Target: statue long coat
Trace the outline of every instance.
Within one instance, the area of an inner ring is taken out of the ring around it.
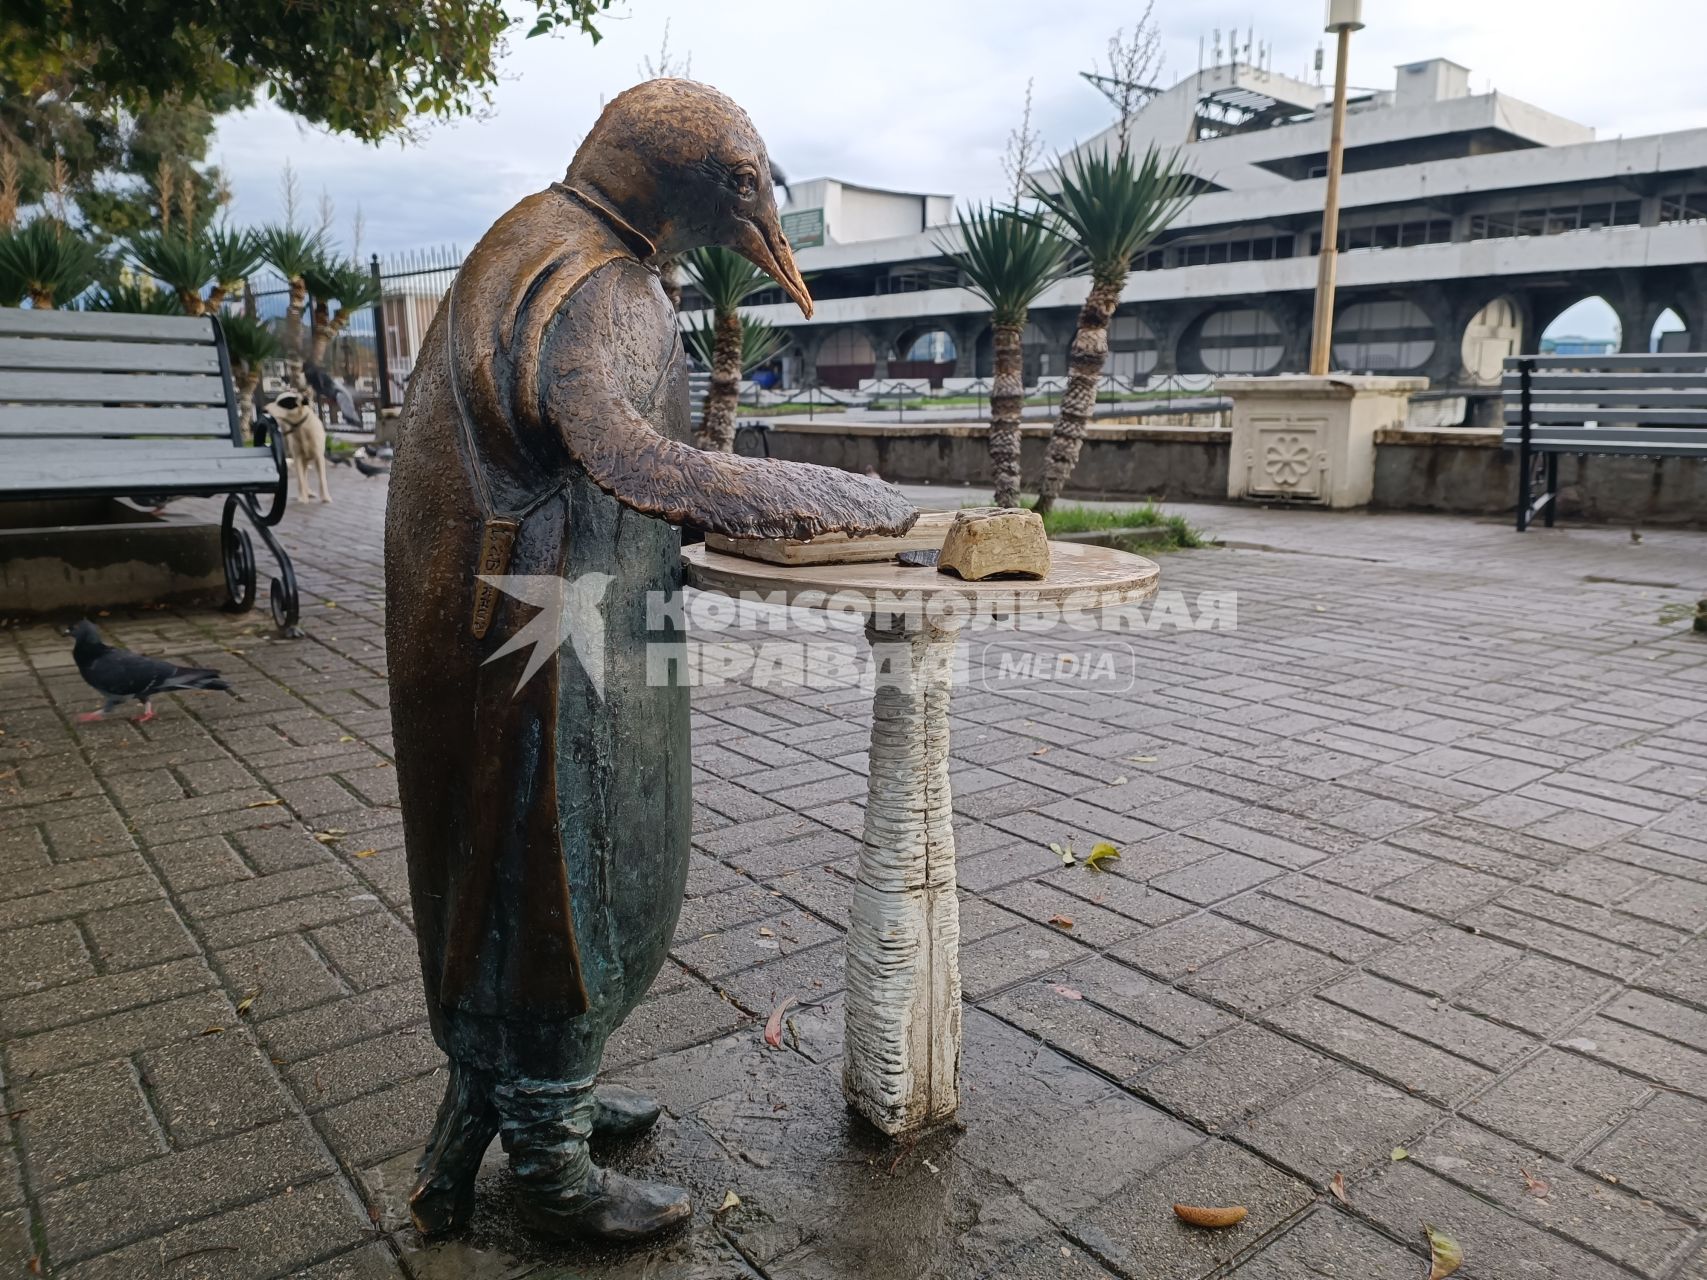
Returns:
[[[522,201],[493,227],[465,264],[421,348],[403,411],[387,519],[387,631],[396,751],[415,919],[434,1037],[453,1059],[506,1074],[569,1079],[593,1073],[605,1038],[643,995],[666,956],[686,883],[690,834],[689,690],[648,679],[647,642],[680,642],[678,633],[647,631],[649,594],[680,591],[679,531],[668,522],[627,508],[594,483],[564,445],[564,421],[637,415],[670,441],[688,437],[685,367],[674,309],[639,256],[649,247],[616,218],[556,186]],[[518,690],[531,646],[494,657],[537,611],[476,583],[479,572],[564,578],[602,606],[602,672],[583,667],[576,645],[562,644]],[[493,515],[520,519],[507,559],[486,529]]]

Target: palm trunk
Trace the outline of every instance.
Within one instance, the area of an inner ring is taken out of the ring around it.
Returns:
[[[238,399],[239,422],[242,436],[245,441],[250,440],[255,415],[254,394],[261,380],[260,370],[244,364],[240,369],[236,378],[236,388]]]
[[[225,283],[215,282],[203,304],[207,314],[217,314],[229,290]]]
[[[1021,335],[1024,323],[1023,315],[1018,322],[993,325],[994,377],[990,398],[991,419],[989,441],[995,505],[1005,507],[1020,506],[1023,381]]]
[[[284,360],[287,381],[291,387],[299,392],[306,392],[307,386],[304,374],[302,319],[307,302],[306,284],[301,276],[292,276],[289,285],[289,300],[284,320]]]
[[[204,314],[204,301],[199,291],[186,288],[177,288],[176,293],[180,306],[186,316],[199,316]]]
[[[1125,277],[1113,280],[1095,280],[1081,311],[1070,350],[1068,379],[1044,463],[1035,510],[1046,516],[1076,468],[1088,422],[1096,404],[1097,385],[1104,370],[1108,351],[1108,327],[1125,283]]]
[[[703,419],[696,441],[701,449],[733,453],[734,448],[737,401],[740,380],[743,332],[739,313],[731,311],[717,316],[714,325],[713,356],[710,386]]]
[[[660,263],[658,271],[661,286],[674,307],[680,311],[682,296],[682,289],[680,265],[676,256],[665,257]]]
[[[32,304],[35,309],[55,309],[54,297],[51,291],[30,288],[27,292]]]

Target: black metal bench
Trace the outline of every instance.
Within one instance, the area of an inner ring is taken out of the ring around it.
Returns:
[[[1524,356],[1506,359],[1502,385],[1504,420],[1503,445],[1519,450],[1519,485],[1516,526],[1521,533],[1539,513],[1548,528],[1555,524],[1560,454],[1707,457],[1707,353],[1673,354],[1586,356]]]
[[[236,393],[222,331],[215,318],[0,308],[0,501],[87,498],[226,497],[221,524],[221,545],[230,609],[241,611],[253,607],[257,583],[255,554],[249,532],[233,523],[240,509],[276,559],[280,570],[269,588],[272,617],[282,632],[295,635],[300,605],[292,563],[272,531],[286,510],[288,473],[283,438],[270,418],[258,418],[251,443],[242,438]],[[260,496],[273,499],[263,512]]]

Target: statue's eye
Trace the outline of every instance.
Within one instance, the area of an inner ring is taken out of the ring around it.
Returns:
[[[735,186],[738,197],[744,202],[750,201],[755,198],[757,190],[757,182],[755,172],[743,168],[735,173]]]

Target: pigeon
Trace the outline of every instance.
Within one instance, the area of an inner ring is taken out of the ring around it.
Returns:
[[[395,456],[395,449],[389,444],[379,444],[367,443],[360,448],[370,458],[388,462],[393,460]]]
[[[198,689],[227,691],[236,696],[229,683],[213,669],[185,667],[105,644],[95,624],[83,619],[70,629],[74,640],[73,657],[85,682],[104,696],[102,708],[75,717],[80,724],[103,719],[128,699],[134,698],[143,705],[143,715],[133,718],[136,723],[146,723],[156,718],[151,698],[165,691]]]
[[[388,474],[390,467],[382,465],[378,465],[368,462],[366,458],[358,454],[354,460],[356,469],[365,477],[370,477]]]
[[[322,401],[336,406],[341,416],[348,425],[361,427],[363,423],[350,395],[328,372],[311,364],[305,367],[304,374],[305,380],[318,398]]]

